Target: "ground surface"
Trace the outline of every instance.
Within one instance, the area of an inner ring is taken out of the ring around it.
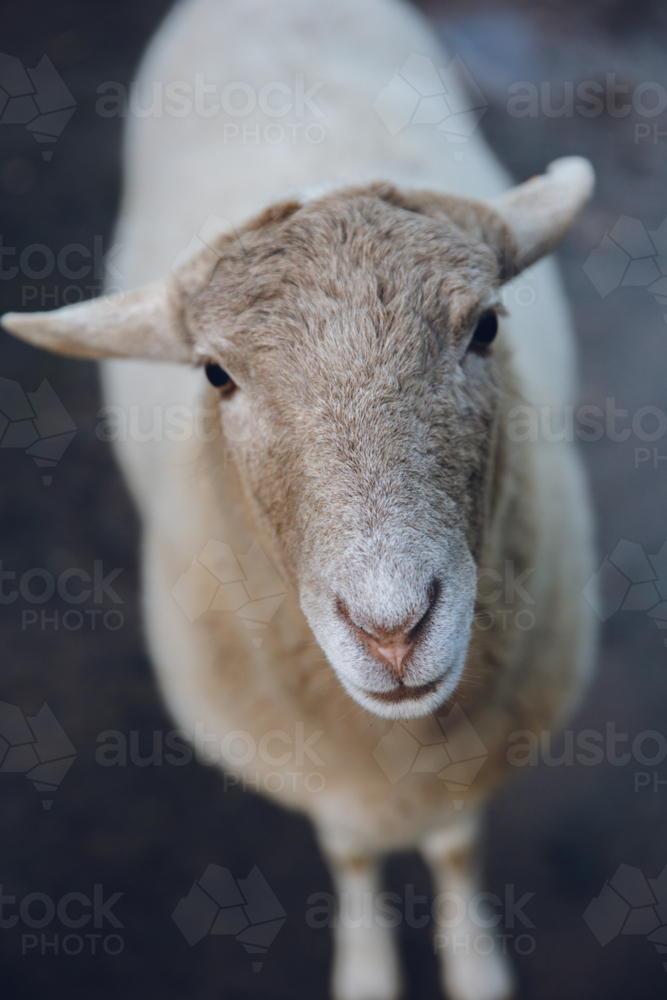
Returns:
[[[649,934],[656,923],[667,924],[667,889],[656,902],[647,883],[667,866],[667,658],[665,635],[645,607],[667,597],[666,561],[647,562],[667,540],[667,435],[661,414],[667,413],[667,308],[648,287],[665,268],[666,239],[646,242],[667,216],[667,112],[650,116],[660,87],[667,88],[667,41],[658,8],[640,4],[531,5],[432,3],[428,13],[478,85],[489,105],[480,125],[516,177],[528,177],[557,155],[582,152],[594,162],[599,179],[597,195],[559,255],[572,301],[582,357],[581,402],[626,411],[597,441],[581,443],[598,513],[600,562],[610,555],[629,582],[607,567],[610,592],[662,576],[663,591],[633,591],[643,610],[618,609],[605,621],[598,679],[571,728],[576,741],[586,729],[605,735],[603,760],[593,766],[545,761],[524,770],[491,808],[487,883],[498,895],[533,893],[524,910],[534,927],[505,927],[520,977],[521,997],[619,1000],[633,994],[647,1000],[666,996],[667,968]],[[331,889],[307,823],[235,788],[224,790],[219,775],[195,763],[104,766],[96,759],[98,735],[108,730],[139,733],[141,755],[173,727],[160,705],[142,644],[137,606],[136,521],[108,447],[94,434],[100,402],[94,366],[53,358],[0,334],[0,375],[32,393],[47,379],[78,430],[55,468],[38,467],[23,448],[0,450],[0,556],[5,571],[22,575],[40,566],[56,577],[69,568],[123,570],[112,585],[123,603],[84,604],[82,610],[121,610],[120,618],[62,619],[74,606],[56,596],[39,605],[20,596],[0,612],[0,699],[19,710],[18,726],[47,703],[73,745],[46,754],[77,757],[56,792],[38,791],[24,773],[0,773],[0,876],[3,893],[24,901],[24,916],[12,927],[13,901],[0,914],[0,991],[6,1000],[46,998],[149,1000],[326,996],[330,933],[306,922],[310,894]],[[0,125],[0,203],[3,245],[16,251],[1,262],[0,310],[60,305],[67,286],[100,286],[100,275],[70,279],[62,268],[35,278],[45,258],[29,257],[13,278],[8,272],[28,246],[39,243],[56,252],[71,243],[107,248],[118,195],[120,120],[95,114],[96,88],[106,80],[128,83],[143,45],[169,4],[164,0],[106,3],[72,0],[57,3],[4,3],[2,50],[34,68],[46,52],[76,100],[76,110],[45,161],[43,148],[22,125]],[[241,944],[230,936],[211,936],[190,948],[169,917],[174,907],[210,862],[226,866],[240,878],[257,864],[285,909],[288,918],[257,973]],[[123,892],[112,911],[123,926],[77,927],[49,918],[48,903],[75,891],[91,897],[96,883],[107,897]],[[438,997],[434,959],[427,933],[404,922],[401,929],[411,998]],[[606,84],[628,85],[591,117],[574,107],[557,114],[569,87],[588,80]],[[427,892],[425,873],[416,859],[406,856],[389,865],[388,886],[405,896],[405,885]],[[513,84],[536,84],[537,114],[519,117],[509,107]],[[583,265],[609,231],[621,249],[605,257],[597,271]],[[630,933],[615,935],[626,912],[622,896],[642,908]],[[609,880],[602,902],[587,924],[582,916]],[[636,108],[617,114],[634,94]]]

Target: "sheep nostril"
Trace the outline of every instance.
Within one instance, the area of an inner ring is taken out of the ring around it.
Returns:
[[[428,604],[422,616],[412,627],[410,631],[410,637],[413,641],[430,621],[441,592],[441,585],[438,579],[434,578],[429,585],[428,590]]]

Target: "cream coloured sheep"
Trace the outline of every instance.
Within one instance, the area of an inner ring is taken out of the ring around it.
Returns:
[[[453,148],[435,126],[388,127],[377,109],[390,100],[389,81],[407,64],[418,74],[449,63],[414,10],[393,0],[288,0],[181,0],[157,34],[143,62],[138,91],[195,96],[194,106],[127,119],[125,199],[118,225],[120,292],[47,314],[9,314],[2,319],[7,330],[42,347],[81,357],[130,359],[103,363],[105,396],[118,415],[136,411],[143,426],[172,406],[192,415],[203,404],[211,417],[208,433],[156,434],[147,442],[122,434],[116,449],[143,519],[143,588],[148,640],[162,691],[174,717],[208,755],[212,745],[228,747],[225,768],[245,773],[230,747],[233,732],[248,733],[268,751],[252,761],[253,776],[290,770],[276,750],[289,732],[321,733],[299,780],[264,788],[280,802],[310,815],[340,894],[353,902],[378,892],[378,861],[389,851],[418,846],[430,865],[438,892],[454,892],[463,903],[460,937],[477,932],[471,904],[479,890],[477,846],[480,805],[508,773],[508,735],[555,725],[575,700],[591,668],[595,633],[581,591],[591,572],[589,504],[573,445],[508,432],[509,415],[516,404],[561,409],[570,403],[575,379],[569,318],[553,266],[546,260],[531,268],[532,304],[512,306],[510,278],[551,251],[572,225],[592,188],[592,168],[578,157],[556,161],[545,174],[513,188],[477,132]],[[333,992],[338,1000],[390,1000],[400,992],[399,965],[390,930],[377,919],[360,928],[340,919],[335,930]],[[512,975],[498,949],[485,954],[447,944],[442,950],[443,985],[453,1000],[499,1000],[512,992]],[[482,762],[475,780],[441,778],[444,760]],[[430,766],[406,767],[406,733],[433,753]],[[232,612],[249,598],[257,602],[255,619]],[[243,120],[229,102],[235,89],[247,103]],[[466,107],[448,78],[448,107]],[[182,263],[183,251],[199,231],[199,250]],[[281,134],[269,128],[287,115],[297,119]],[[519,611],[530,610],[534,628],[518,625]],[[514,580],[530,578],[526,588],[506,585],[508,566]],[[243,590],[234,553],[251,583]],[[227,121],[215,101],[226,94]]]

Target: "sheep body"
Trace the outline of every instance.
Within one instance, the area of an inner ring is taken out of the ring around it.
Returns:
[[[165,699],[176,720],[191,734],[200,726],[216,737],[208,746],[220,746],[231,731],[242,730],[258,739],[273,729],[293,736],[299,724],[314,741],[315,761],[305,754],[296,785],[288,777],[275,799],[312,817],[335,873],[338,858],[376,855],[421,844],[436,831],[444,831],[446,850],[468,841],[466,818],[507,773],[508,733],[553,727],[575,700],[591,666],[592,628],[580,595],[591,570],[588,504],[576,457],[567,445],[535,445],[526,487],[532,501],[526,532],[537,540],[527,548],[520,540],[522,568],[537,568],[530,581],[537,617],[546,603],[548,620],[537,632],[481,635],[475,643],[498,642],[503,654],[518,665],[506,680],[462,701],[463,710],[490,756],[465,796],[466,808],[460,811],[461,793],[447,793],[431,773],[413,773],[392,785],[374,755],[381,738],[390,739],[391,724],[351,712],[348,698],[321,674],[326,667],[294,596],[288,595],[259,650],[241,621],[228,613],[215,623],[191,624],[175,613],[171,586],[211,539],[233,541],[236,553],[248,552],[254,538],[239,507],[231,463],[224,474],[194,479],[197,445],[141,444],[127,441],[118,453],[144,514],[144,583],[149,642]],[[203,67],[219,93],[228,81],[248,81],[256,94],[268,80],[290,81],[303,72],[306,88],[321,79],[327,83],[314,96],[327,137],[319,144],[222,143],[214,140],[207,119],[128,121],[127,186],[117,237],[124,247],[121,268],[131,287],[161,276],[211,214],[238,226],[285,193],[325,182],[358,183],[379,179],[484,199],[499,195],[511,183],[476,130],[465,143],[463,160],[457,161],[436,128],[408,128],[392,138],[372,107],[374,98],[413,52],[429,57],[436,67],[449,62],[415,12],[392,2],[310,4],[219,3],[197,0],[176,8],[153,43],[141,73],[145,81],[188,79]],[[537,263],[527,284],[534,294],[530,306],[507,301],[512,317],[505,329],[526,404],[558,411],[571,402],[575,379],[569,317],[553,262]],[[139,407],[149,427],[151,407],[183,402],[192,411],[201,387],[200,375],[177,367],[122,361],[105,364],[106,398],[124,408]],[[394,995],[400,978],[383,938],[375,942],[375,960],[354,960],[340,930],[334,988],[342,998]],[[484,968],[480,983],[468,968],[454,984],[456,956],[448,955],[448,988],[464,999],[501,996],[508,990],[509,974]],[[241,775],[248,770],[267,794],[281,783],[271,773],[295,770],[293,759],[281,769],[256,755],[245,769],[229,757],[223,765]],[[411,722],[411,733],[424,743],[438,738],[430,719]],[[343,873],[336,878],[341,893],[351,889]],[[360,881],[364,891],[374,884],[371,873]],[[502,607],[514,617],[521,605]],[[456,886],[448,869],[444,885]]]
[[[466,142],[462,161],[455,160],[437,129],[406,129],[392,137],[372,106],[376,96],[413,52],[426,56],[438,67],[450,63],[416,12],[392,0],[316,4],[303,0],[277,6],[258,1],[221,3],[211,0],[189,0],[176,6],[151,43],[138,80],[139,93],[149,94],[154,81],[190,81],[201,72],[218,96],[229,82],[244,81],[256,95],[268,81],[294,81],[302,73],[304,90],[322,80],[312,99],[321,110],[327,139],[318,144],[221,143],[210,118],[158,116],[127,120],[125,195],[117,230],[119,287],[135,287],[165,273],[212,215],[236,227],[285,193],[322,184],[364,182],[381,177],[398,184],[446,191],[468,197],[494,198],[510,184],[477,130]],[[255,538],[239,505],[232,461],[224,462],[224,475],[216,475],[192,477],[202,462],[200,440],[139,442],[128,436],[116,449],[144,517],[144,561],[149,640],[169,707],[190,731],[199,720],[221,735],[233,729],[262,732],[312,717],[325,732],[317,747],[333,738],[330,760],[343,753],[353,765],[359,791],[363,786],[360,761],[365,761],[368,781],[390,797],[407,792],[389,787],[371,752],[381,735],[377,722],[366,735],[367,720],[336,720],[347,709],[330,692],[313,707],[303,691],[279,691],[262,683],[250,703],[248,668],[254,662],[257,676],[266,679],[270,670],[311,676],[312,637],[294,597],[286,597],[269,644],[256,651],[241,620],[224,614],[211,646],[224,650],[225,664],[238,663],[241,676],[221,670],[214,651],[202,677],[184,670],[181,664],[201,659],[192,648],[204,626],[174,614],[173,584],[211,539],[232,540],[237,553],[247,552]],[[558,565],[571,586],[571,600],[561,595],[561,635],[572,637],[571,671],[554,662],[523,678],[516,696],[521,706],[508,725],[521,730],[532,711],[545,726],[573,700],[590,664],[590,617],[579,599],[591,565],[587,500],[576,456],[569,447],[540,441],[530,451],[531,526],[540,548],[524,555],[532,569],[531,594],[546,596]],[[530,270],[531,305],[509,305],[513,317],[504,330],[521,390],[520,402],[558,414],[570,403],[576,382],[569,317],[554,265],[545,259]],[[154,406],[163,411],[180,403],[194,414],[202,391],[201,374],[177,365],[122,360],[103,363],[107,402],[138,413],[138,427],[152,427]],[[280,795],[291,804],[340,816],[340,807],[319,805],[334,798],[334,777],[330,777],[325,796]],[[397,837],[365,815],[375,837],[394,847],[412,842],[411,820]],[[567,671],[555,689],[532,691]],[[560,614],[555,606],[549,613],[550,628]],[[527,637],[515,634],[514,641],[530,647]],[[344,798],[348,771],[342,766]],[[357,756],[358,740],[366,746]]]
[[[505,286],[511,319],[503,324],[497,355],[501,378],[499,474],[491,485],[493,511],[477,565],[501,581],[489,630],[474,629],[462,682],[440,711],[401,722],[368,714],[340,687],[307,622],[294,587],[271,586],[274,552],[257,524],[238,473],[247,436],[262,430],[242,424],[231,452],[223,444],[216,392],[203,384],[202,373],[179,364],[126,360],[103,363],[106,403],[119,414],[136,413],[138,427],[151,428],[155,415],[179,406],[186,415],[207,410],[209,435],[121,435],[115,447],[143,520],[143,596],[148,642],[167,707],[205,758],[245,777],[279,802],[310,815],[340,892],[376,891],[378,858],[388,851],[421,846],[439,887],[453,887],[468,901],[477,889],[473,854],[480,805],[509,774],[508,739],[513,732],[556,726],[578,697],[590,672],[595,640],[592,616],[581,595],[592,570],[589,504],[578,456],[568,441],[514,440],[508,429],[513,407],[547,408],[553,422],[571,402],[576,382],[569,314],[552,262],[543,260],[523,280],[531,292],[529,305],[512,300],[512,284]],[[273,142],[264,128],[283,119],[260,113],[230,122],[247,128],[245,143],[208,113],[129,116],[126,134],[124,199],[117,229],[119,289],[125,292],[167,274],[197,233],[207,242],[218,227],[252,243],[246,221],[287,196],[318,205],[322,187],[335,193],[311,217],[314,225],[339,211],[371,211],[364,186],[376,181],[488,201],[503,194],[510,182],[476,130],[465,143],[460,161],[436,127],[408,127],[392,135],[372,106],[378,95],[414,53],[441,68],[450,62],[415,11],[391,0],[268,3],[263,0],[186,0],[175,7],[151,43],[137,82],[141,99],[180,80],[195,90],[201,73],[216,101],[227,85],[241,81],[245,92],[258,95],[269,82],[283,83],[299,117],[296,141]],[[338,1000],[391,1000],[401,981],[388,930],[375,926],[360,934],[339,925],[333,981]],[[283,602],[265,629],[253,631],[230,609],[188,614],[175,598],[185,586],[191,607],[209,607],[216,584],[202,566],[220,574],[230,550],[263,581],[255,597],[277,592]],[[511,990],[511,976],[499,955],[463,955],[448,951],[443,981],[455,1000],[499,1000]],[[403,766],[416,742],[426,748],[445,747],[448,762],[477,759],[484,765],[472,781],[446,785],[433,769]],[[535,627],[523,630],[516,622],[521,609],[534,615]],[[322,141],[307,141],[307,126],[322,125]],[[253,748],[249,755],[234,750],[234,733]],[[508,568],[513,580],[529,577],[525,590],[506,585]],[[450,720],[446,740],[436,717]]]

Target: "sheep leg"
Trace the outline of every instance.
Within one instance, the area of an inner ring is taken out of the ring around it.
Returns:
[[[470,818],[458,826],[429,835],[421,844],[422,853],[433,877],[436,896],[434,901],[435,935],[434,941],[440,964],[441,984],[449,1000],[508,1000],[513,995],[514,981],[509,959],[502,952],[500,940],[496,940],[481,903],[479,824],[478,818]],[[488,950],[489,937],[494,940],[494,946]]]
[[[397,1000],[401,990],[401,980],[397,951],[392,931],[376,919],[376,902],[380,888],[380,860],[378,856],[361,853],[341,853],[337,851],[325,850],[337,894],[338,908],[334,929],[332,979],[332,994],[335,1000]]]

